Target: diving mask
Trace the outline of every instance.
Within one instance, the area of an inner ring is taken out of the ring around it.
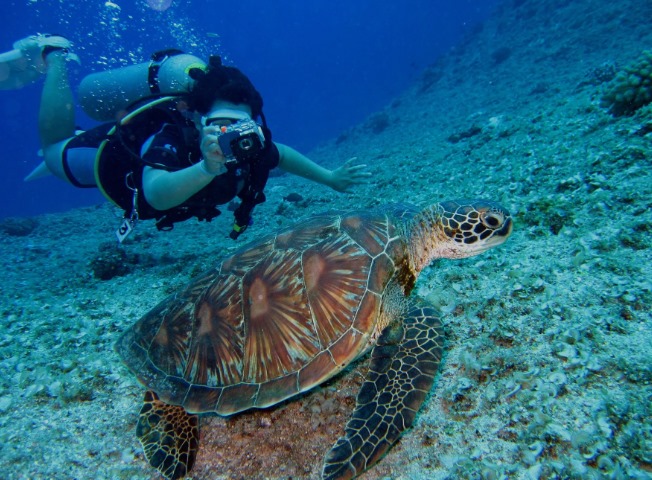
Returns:
[[[243,111],[235,109],[225,108],[221,108],[210,112],[205,116],[201,116],[201,124],[203,127],[212,126],[216,124],[232,124],[244,120],[251,120],[250,115]]]

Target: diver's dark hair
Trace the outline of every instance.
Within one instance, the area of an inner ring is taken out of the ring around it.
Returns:
[[[207,114],[215,100],[221,100],[236,104],[247,104],[251,109],[253,119],[262,115],[263,99],[247,76],[237,68],[223,65],[219,56],[210,56],[207,70],[193,69],[188,73],[195,81],[194,85],[186,96],[189,108],[202,114]]]

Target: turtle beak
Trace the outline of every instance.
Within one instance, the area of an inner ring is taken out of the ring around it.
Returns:
[[[502,243],[511,235],[513,227],[513,222],[511,217],[507,217],[503,226],[493,234],[495,235],[491,238],[495,238],[501,240],[499,243],[493,244],[496,245]]]

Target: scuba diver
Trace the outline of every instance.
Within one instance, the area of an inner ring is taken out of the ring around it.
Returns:
[[[263,113],[263,99],[249,79],[237,68],[223,65],[219,56],[211,56],[207,65],[198,58],[176,50],[157,51],[150,62],[88,75],[81,83],[79,93],[81,106],[91,118],[105,123],[86,131],[79,131],[75,125],[74,100],[68,77],[67,62],[80,60],[71,52],[71,43],[63,37],[55,35],[35,35],[16,42],[12,51],[0,54],[0,89],[17,89],[46,75],[37,119],[44,160],[25,180],[30,180],[52,174],[78,187],[98,187],[105,197],[124,210],[123,222],[116,232],[121,243],[141,219],[155,219],[158,230],[170,230],[175,223],[192,218],[209,221],[221,213],[216,206],[229,203],[237,196],[241,202],[234,212],[235,220],[230,236],[235,239],[250,225],[252,209],[265,200],[264,189],[270,170],[276,167],[342,192],[364,182],[371,174],[353,158],[334,170],[325,169],[290,147],[273,141]]]

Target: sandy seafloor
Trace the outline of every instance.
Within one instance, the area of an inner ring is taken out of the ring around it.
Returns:
[[[652,46],[652,1],[624,0],[610,3],[591,0],[509,0],[485,24],[425,73],[413,87],[367,121],[308,154],[329,167],[355,155],[373,171],[373,181],[351,194],[340,194],[288,175],[270,180],[267,203],[259,207],[248,239],[330,208],[368,207],[391,201],[424,204],[449,198],[480,197],[499,200],[514,213],[515,231],[508,243],[479,257],[458,261],[439,260],[421,275],[415,292],[440,308],[447,331],[447,355],[436,384],[415,425],[365,479],[477,479],[652,478],[652,341],[651,294],[652,114],[613,118],[599,104],[604,87],[602,72],[627,65]],[[157,233],[152,223],[141,223],[123,252],[128,273],[104,281],[93,276],[93,260],[117,254],[112,235],[119,222],[111,206],[101,206],[1,224],[0,253],[3,262],[0,333],[0,479],[137,479],[160,478],[146,464],[133,430],[143,391],[119,360],[111,348],[119,333],[159,301],[237,246],[226,237],[232,219],[226,214],[209,224],[190,221],[168,233]],[[201,451],[192,478],[318,478],[324,453],[341,433],[361,379],[364,363],[314,392],[267,411],[243,414],[231,419],[203,418]],[[295,204],[282,198],[296,192],[305,199]],[[18,226],[32,231],[20,237]]]

